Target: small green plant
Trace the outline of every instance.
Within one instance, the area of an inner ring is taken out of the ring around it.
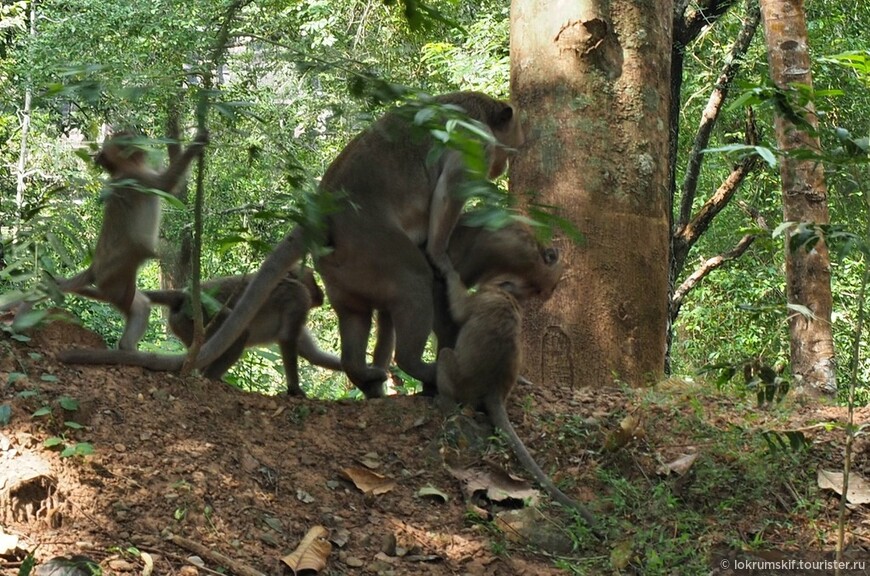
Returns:
[[[5,426],[11,421],[12,409],[11,405],[7,404],[2,404],[0,407],[0,426]]]
[[[744,377],[743,391],[756,394],[757,403],[759,407],[781,402],[787,394],[790,388],[789,379],[783,375],[785,366],[781,365],[774,368],[764,362],[762,358],[758,357],[731,363],[721,363],[708,366],[701,370],[701,374],[718,373],[716,384],[720,390],[724,388],[738,372],[742,372]]]
[[[48,437],[43,443],[43,446],[50,449],[62,447],[60,454],[61,458],[66,458],[75,456],[84,457],[93,454],[95,450],[92,444],[85,442],[79,442],[69,443],[65,435]],[[66,422],[65,425],[72,428],[81,428],[81,426],[74,422]]]
[[[37,549],[35,549],[29,553],[21,564],[18,572],[18,576],[30,576],[32,573],[36,563],[35,553]]]
[[[95,450],[92,444],[85,442],[78,442],[70,439],[70,435],[74,434],[76,431],[84,429],[83,425],[73,420],[64,420],[63,425],[63,431],[58,435],[52,436],[43,441],[43,446],[48,449],[59,449],[62,458],[67,458],[75,456],[83,457],[93,454]],[[76,412],[79,408],[79,404],[76,399],[69,396],[61,396],[57,399],[57,403],[65,412]],[[47,418],[54,424],[55,418],[53,409],[50,403],[45,403],[33,413],[31,418]],[[24,391],[18,395],[24,397],[34,397],[39,395],[37,391]]]

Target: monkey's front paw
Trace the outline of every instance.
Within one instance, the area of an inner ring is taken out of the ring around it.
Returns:
[[[203,146],[207,145],[210,141],[210,134],[207,128],[203,128],[197,132],[194,142],[199,145]]]

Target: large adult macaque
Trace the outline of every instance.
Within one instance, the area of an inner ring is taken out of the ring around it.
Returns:
[[[518,377],[521,364],[521,314],[519,300],[529,295],[529,287],[512,276],[491,278],[472,295],[468,293],[459,276],[454,272],[447,275],[448,292],[451,314],[460,327],[454,348],[441,348],[439,352],[437,384],[439,394],[456,401],[486,410],[495,425],[504,431],[512,448],[522,464],[546,490],[554,500],[579,512],[594,530],[597,522],[586,508],[563,493],[541,469],[516,433],[507,415],[505,403]]]
[[[396,363],[407,373],[432,389],[435,384],[435,365],[423,362],[421,356],[433,323],[432,297],[420,298],[420,294],[431,294],[433,275],[429,259],[445,273],[453,268],[444,252],[465,201],[459,190],[470,174],[459,151],[447,149],[433,160],[434,137],[415,129],[408,115],[391,111],[350,142],[328,168],[319,187],[322,194],[334,194],[340,203],[338,209],[326,217],[326,245],[331,251],[315,261],[338,317],[342,349],[342,368],[367,397],[382,396],[387,373],[382,367],[366,365],[365,346],[370,330],[373,309],[389,313],[397,334]],[[297,226],[270,254],[229,318],[213,338],[206,342],[197,360],[197,366],[210,365],[246,328],[285,271],[303,257],[305,229]],[[488,176],[493,178],[505,171],[508,152],[524,143],[520,122],[511,105],[477,92],[459,92],[435,97],[435,104],[459,107],[493,134],[495,142],[487,146]],[[426,245],[427,254],[417,248]]]
[[[193,143],[163,171],[156,171],[147,166],[145,151],[136,146],[137,137],[130,132],[122,131],[108,137],[94,161],[111,176],[107,184],[108,192],[105,196],[103,222],[90,266],[75,276],[57,283],[61,291],[76,293],[110,303],[120,310],[126,317],[126,326],[118,346],[123,350],[135,350],[147,327],[150,306],[147,298],[136,290],[137,271],[143,262],[156,256],[161,213],[160,197],[149,190],[172,193],[182,180],[191,161],[200,153],[208,138],[206,133],[199,133]]]
[[[305,396],[299,384],[298,359],[300,355],[313,364],[336,370],[341,370],[340,358],[319,349],[313,337],[305,327],[308,310],[324,303],[324,295],[317,283],[310,268],[298,267],[285,276],[271,294],[269,299],[240,337],[216,360],[202,370],[205,377],[220,380],[230,367],[238,361],[245,348],[264,344],[279,343],[287,381],[287,391],[290,395]],[[203,316],[207,327],[206,338],[210,337],[228,316],[249,282],[251,276],[238,275],[212,279],[202,284],[202,290],[212,304],[220,307],[216,310],[203,301]],[[168,322],[171,331],[188,347],[193,343],[194,325],[191,313],[191,298],[189,292],[178,290],[143,291],[151,303],[168,306],[170,311]],[[58,353],[58,359],[67,363],[108,364],[123,363],[159,369],[162,365],[159,359],[172,357],[135,353],[121,356],[117,351],[99,350],[68,350]]]

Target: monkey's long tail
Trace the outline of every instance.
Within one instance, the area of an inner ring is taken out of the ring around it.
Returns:
[[[177,311],[181,309],[187,296],[185,292],[180,290],[149,290],[143,292],[150,301],[155,304],[167,306],[173,311]]]
[[[297,225],[275,248],[266,259],[253,279],[248,285],[241,297],[217,332],[205,342],[195,362],[197,369],[211,364],[234,342],[238,339],[275,288],[288,272],[305,255],[304,229]]]
[[[71,349],[58,352],[56,358],[63,363],[74,364],[129,365],[142,367],[155,371],[180,371],[186,355],[173,355],[150,353],[128,350],[78,349]]]
[[[321,350],[307,327],[303,327],[302,331],[298,339],[298,354],[312,364],[337,371],[342,371],[341,359],[335,355]]]
[[[600,539],[604,539],[595,518],[587,508],[562,492],[539,466],[521,441],[509,419],[502,400],[492,395],[486,398],[485,407],[493,422],[508,435],[509,440],[518,458],[523,465],[545,489],[552,498],[561,504],[578,512],[587,523],[595,536]]]

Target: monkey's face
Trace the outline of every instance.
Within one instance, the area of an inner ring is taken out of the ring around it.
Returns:
[[[564,269],[564,264],[556,247],[542,244],[537,240],[532,230],[527,224],[520,222],[513,222],[503,228],[488,233],[483,253],[490,255],[488,273],[484,273],[481,283],[504,274],[511,278],[520,280],[524,291],[529,293],[524,297],[535,296],[546,300],[550,298],[562,276]]]
[[[105,170],[112,176],[122,171],[131,172],[141,168],[145,160],[145,152],[134,144],[135,135],[129,132],[123,131],[114,134],[104,142],[102,149],[94,158],[95,164]]]

